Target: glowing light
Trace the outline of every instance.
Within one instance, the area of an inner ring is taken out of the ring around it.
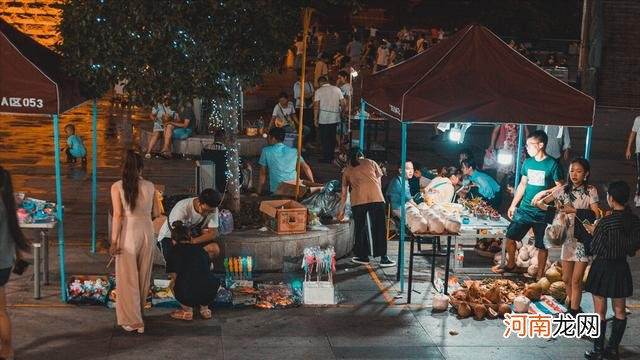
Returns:
[[[455,127],[451,129],[449,135],[449,140],[456,143],[461,143],[462,137],[462,133],[461,129]]]
[[[514,159],[513,152],[507,149],[499,149],[497,155],[497,160],[499,164],[504,165],[508,165],[512,164]]]

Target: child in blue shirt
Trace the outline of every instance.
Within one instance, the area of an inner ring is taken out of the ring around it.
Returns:
[[[82,163],[86,164],[87,160],[86,156],[87,152],[81,137],[75,134],[75,125],[69,124],[65,126],[64,130],[67,136],[67,146],[65,150],[67,157],[67,163],[76,163],[77,158],[81,158]]]

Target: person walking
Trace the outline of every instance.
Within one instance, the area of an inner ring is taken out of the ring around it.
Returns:
[[[319,130],[323,153],[323,157],[322,162],[328,163],[332,163],[334,156],[334,152],[336,145],[336,134],[337,126],[340,122],[340,109],[346,109],[345,101],[340,88],[330,85],[326,76],[321,76],[318,81],[321,86],[316,91],[314,95],[314,124]]]
[[[627,324],[626,311],[626,298],[633,294],[633,281],[627,257],[633,256],[640,247],[640,218],[633,213],[630,207],[626,205],[630,197],[630,187],[623,181],[614,181],[608,185],[607,196],[607,202],[612,210],[611,215],[603,217],[596,225],[584,224],[585,229],[593,235],[590,246],[594,259],[584,287],[585,291],[592,293],[595,312],[600,316],[600,336],[594,340],[594,349],[585,353],[585,359],[619,359],[619,346]],[[611,333],[606,348],[604,347],[606,327],[607,297],[612,299],[614,314]]]
[[[627,145],[625,155],[626,159],[629,160],[633,159],[635,163],[636,171],[636,189],[634,199],[634,204],[636,207],[640,207],[640,137],[636,135],[640,129],[640,116],[637,116],[634,120],[633,125],[628,137]],[[632,150],[635,142],[635,150],[633,153]]]
[[[159,211],[154,200],[155,192],[154,184],[142,178],[143,158],[132,150],[128,150],[125,157],[122,173],[122,179],[114,183],[111,188],[111,197],[113,208],[112,236],[109,254],[116,257],[116,277],[118,292],[118,300],[116,304],[116,311],[117,323],[127,332],[137,331],[139,333],[144,333],[144,325],[142,314],[150,284],[153,255],[153,249],[155,242],[152,216]]]
[[[10,173],[0,166],[0,358],[5,359],[13,359],[14,355],[14,351],[12,347],[12,341],[11,322],[8,314],[6,310],[6,299],[5,286],[9,279],[12,269],[16,263],[16,259],[21,259],[21,252],[25,252],[29,251],[29,244],[27,240],[20,229],[17,217],[15,199]],[[16,268],[13,272],[19,272]]]
[[[376,162],[365,158],[359,148],[353,146],[349,153],[349,163],[343,173],[341,198],[339,210],[336,216],[338,221],[344,220],[347,194],[349,192],[355,228],[354,234],[355,238],[354,251],[356,256],[352,258],[352,262],[365,265],[369,264],[369,256],[380,257],[380,267],[393,267],[396,263],[387,257],[387,246],[385,234],[385,203],[381,188],[381,179],[383,172]]]

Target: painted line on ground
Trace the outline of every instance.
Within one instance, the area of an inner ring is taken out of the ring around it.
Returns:
[[[376,284],[387,301],[389,305],[395,305],[392,297],[388,294],[386,289],[381,282],[370,264],[369,263],[366,267],[371,277]]]

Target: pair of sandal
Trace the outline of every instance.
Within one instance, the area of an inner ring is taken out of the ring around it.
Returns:
[[[182,320],[189,321],[193,320],[193,311],[188,311],[183,309],[179,309],[170,314],[170,317],[177,320]],[[207,320],[212,318],[212,311],[207,307],[205,308],[201,308],[199,312],[202,318],[206,320]]]

